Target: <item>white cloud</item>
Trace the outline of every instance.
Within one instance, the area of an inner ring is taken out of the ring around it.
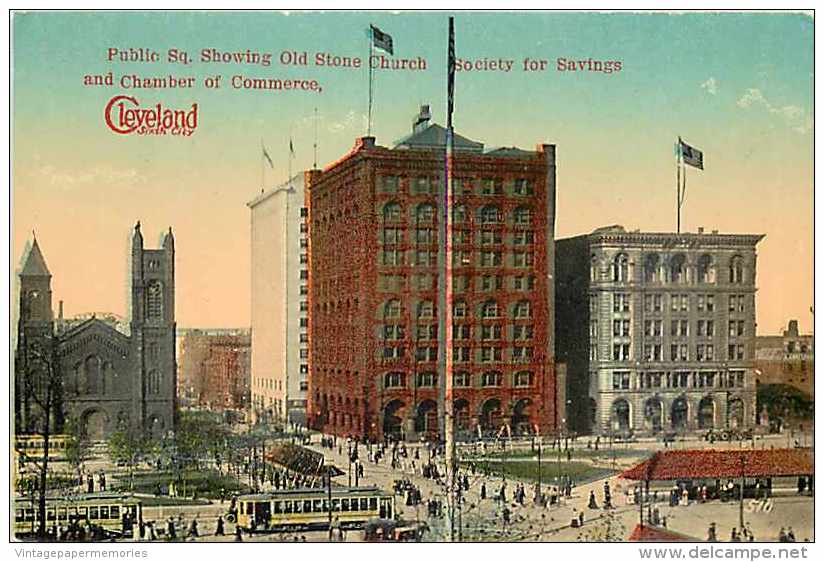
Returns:
[[[746,109],[761,107],[768,111],[769,113],[783,117],[787,124],[795,131],[803,134],[811,130],[813,126],[812,116],[807,114],[805,110],[799,106],[789,105],[779,107],[771,103],[758,88],[749,88],[736,102],[739,107]]]
[[[60,170],[51,165],[46,165],[36,169],[32,174],[38,178],[50,184],[66,188],[93,183],[133,185],[146,183],[147,179],[134,168],[124,169],[116,169],[108,165],[98,165],[87,171],[75,172]]]
[[[718,90],[717,82],[714,77],[710,77],[705,81],[701,84],[701,88],[707,91],[711,95],[716,95]]]
[[[747,108],[756,103],[764,103],[768,105],[760,90],[756,88],[750,88],[737,102],[738,107]]]
[[[335,122],[330,122],[327,127],[329,132],[334,133],[338,133],[360,127],[365,129],[366,127],[367,116],[359,113],[354,110],[350,110],[342,120]]]

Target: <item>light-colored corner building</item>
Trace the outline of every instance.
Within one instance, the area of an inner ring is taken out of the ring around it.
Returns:
[[[308,235],[305,218],[303,173],[288,182],[263,192],[247,204],[251,211],[251,408],[253,420],[284,420],[294,423],[305,424],[308,369]]]
[[[573,425],[577,430],[604,433],[613,431],[646,433],[751,427],[756,421],[755,349],[756,309],[756,246],[763,235],[706,233],[701,229],[696,233],[630,232],[618,225],[557,242],[556,301],[558,308],[556,331],[560,360],[567,362]]]

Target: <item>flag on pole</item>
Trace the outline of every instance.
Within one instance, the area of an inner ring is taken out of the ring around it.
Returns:
[[[291,137],[289,141],[289,146],[290,154],[291,156],[295,156],[295,153],[292,140]]]
[[[272,168],[273,170],[273,162],[266,149],[262,144],[262,152],[263,156],[268,163],[271,169]]]
[[[393,38],[388,34],[383,32],[373,25],[370,25],[371,35],[373,43],[375,47],[393,55]]]
[[[684,163],[699,169],[704,169],[703,162],[703,152],[687,144],[679,136],[679,150]]]
[[[454,102],[455,65],[456,67],[455,52],[454,21],[450,16],[449,23],[448,61],[448,111],[447,116],[448,126],[451,126]]]

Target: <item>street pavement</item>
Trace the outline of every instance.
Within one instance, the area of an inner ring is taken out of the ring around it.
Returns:
[[[504,481],[501,477],[467,473],[471,482],[458,514],[455,535],[463,540],[484,541],[581,541],[588,535],[603,536],[603,530],[609,524],[616,540],[626,540],[639,520],[639,508],[627,501],[635,484],[613,476],[574,486],[571,498],[564,498],[559,505],[544,507],[533,503],[534,483],[525,481],[526,500],[523,506],[513,501],[513,494],[517,480],[508,479],[506,484],[510,523],[503,522],[503,505],[494,498]],[[359,445],[359,458],[364,467],[364,476],[358,479],[359,486],[375,486],[390,492],[396,479],[407,479],[421,490],[422,505],[406,506],[402,495],[396,496],[397,515],[406,520],[424,520],[432,530],[425,540],[448,540],[447,517],[430,517],[427,513],[427,500],[445,500],[445,487],[441,482],[421,476],[420,467],[429,457],[428,449],[418,444],[406,444],[407,456],[396,469],[391,467],[391,448],[378,464],[368,461],[365,446]],[[739,507],[737,502],[723,503],[719,501],[671,507],[664,501],[656,504],[669,529],[705,541],[709,522],[716,522],[718,540],[729,540],[731,528],[738,527]],[[747,510],[745,520],[757,541],[776,541],[780,527],[792,527],[798,540],[813,539],[813,502],[811,497],[774,497],[774,508],[767,513]],[[200,537],[188,540],[209,541],[234,541],[234,525],[226,523],[224,537],[213,536],[218,515],[225,515],[229,505],[217,503],[211,505],[152,507],[144,508],[144,519],[155,521],[157,528],[164,528],[169,517],[175,518],[178,536],[185,535],[193,518],[198,520]],[[348,485],[350,481],[346,440],[337,439],[341,446],[330,449],[320,446],[317,434],[308,447],[323,454],[329,463],[342,469],[345,474],[333,480],[338,485]],[[302,542],[327,541],[327,531],[244,536],[242,540]],[[587,508],[590,491],[594,491],[598,504],[603,504],[604,482],[609,482],[614,506],[610,517],[604,509]],[[672,448],[741,448],[739,443],[709,443],[693,440],[668,444]],[[659,441],[643,441],[619,445],[626,450],[638,450],[639,456],[662,447]],[[756,440],[756,448],[786,447],[783,437]],[[640,457],[623,456],[615,458],[618,471],[638,461]],[[347,542],[362,540],[362,531],[348,531]],[[583,528],[572,527],[571,521],[584,514]],[[486,484],[487,498],[480,500],[481,483]],[[575,450],[586,449],[586,442],[579,439]],[[444,474],[442,459],[436,458],[440,473]],[[411,466],[416,448],[420,458]],[[545,494],[552,482],[544,484]],[[601,457],[602,464],[610,455]],[[352,485],[356,478],[351,472]]]

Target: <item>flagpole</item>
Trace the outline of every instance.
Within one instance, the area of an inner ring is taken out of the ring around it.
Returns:
[[[680,164],[681,156],[681,140],[679,136],[676,146],[676,194],[677,216],[677,233],[680,234],[681,214],[681,163]]]
[[[314,109],[314,141],[313,146],[314,152],[313,169],[317,169],[317,146],[318,148],[317,139],[317,106]]]
[[[368,113],[367,132],[367,136],[371,136],[372,113],[373,95],[373,71],[371,61],[373,54],[373,45],[374,41],[373,34],[373,27],[370,23],[369,36],[369,55],[367,60],[368,70]]]
[[[261,181],[261,190],[263,191],[265,188],[265,171],[264,152],[265,148],[261,137],[260,141],[261,145],[261,152],[260,156],[261,164],[261,175],[260,173]]]
[[[454,198],[453,173],[454,161],[454,133],[452,116],[453,108],[454,78],[454,19],[450,16],[449,25],[447,103],[447,120],[445,162],[445,181],[440,233],[442,245],[439,281],[439,349],[442,349],[439,365],[442,375],[439,379],[439,399],[442,416],[441,430],[444,441],[447,483],[447,507],[449,526],[449,542],[455,541],[455,517],[457,500],[456,493],[456,459],[454,425],[453,381],[452,377],[453,365],[453,317],[452,313],[453,297],[453,221],[452,210]]]

